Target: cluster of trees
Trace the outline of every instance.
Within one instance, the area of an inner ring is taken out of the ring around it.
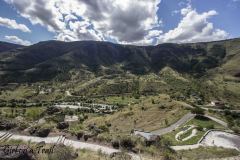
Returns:
[[[194,114],[200,115],[201,116],[205,114],[205,113],[204,109],[203,109],[199,107],[194,107],[196,108],[191,109],[191,112]]]

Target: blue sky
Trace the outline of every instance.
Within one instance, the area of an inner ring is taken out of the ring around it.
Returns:
[[[0,0],[0,41],[6,41],[26,45],[34,44],[40,41],[51,40],[73,41],[84,40],[110,41],[115,43],[145,45],[153,45],[167,42],[182,43],[217,40],[240,37],[239,29],[240,27],[240,0],[145,0],[147,1],[134,0],[67,0]]]

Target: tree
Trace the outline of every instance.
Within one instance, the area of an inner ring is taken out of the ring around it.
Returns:
[[[120,145],[123,149],[132,150],[132,148],[136,147],[135,146],[135,144],[133,140],[129,137],[122,137],[120,140]]]
[[[200,108],[201,107],[197,107],[195,109],[194,107],[191,111],[193,114],[202,115],[206,114],[204,113],[204,109]]]

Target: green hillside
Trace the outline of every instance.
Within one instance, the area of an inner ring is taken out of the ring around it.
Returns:
[[[132,96],[147,95],[166,93],[177,99],[187,100],[193,102],[200,99],[205,102],[217,99],[225,101],[238,106],[240,94],[239,76],[240,72],[239,64],[240,56],[240,39],[232,39],[223,41],[202,43],[186,44],[162,44],[155,46],[142,46],[122,45],[105,42],[84,41],[78,42],[69,42],[51,41],[41,42],[28,47],[21,48],[3,52],[0,56],[0,82],[2,86],[12,83],[18,83],[18,85],[13,91],[5,91],[0,97],[8,99],[15,98],[26,98],[30,97],[36,100],[52,100],[59,96],[60,99],[65,97],[65,93],[56,90],[69,91],[76,96],[89,96],[94,97],[98,96],[121,95],[127,94]],[[38,95],[38,86],[42,86],[53,89],[51,96]],[[21,84],[34,84],[30,87],[21,85]],[[18,94],[25,92],[29,94]]]

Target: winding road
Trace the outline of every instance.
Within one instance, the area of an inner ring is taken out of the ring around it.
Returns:
[[[190,113],[188,113],[175,123],[166,128],[161,129],[154,131],[150,132],[153,134],[158,135],[163,135],[171,132],[178,128],[180,126],[184,124],[194,118],[197,115]],[[203,115],[206,117],[224,126],[225,127],[229,126],[227,124],[227,123],[221,120],[216,118],[209,115]],[[212,110],[222,112],[226,110],[220,109],[211,109]],[[240,113],[240,110],[230,110],[228,111],[233,112]],[[209,110],[210,108],[202,107],[201,108],[205,110]],[[193,106],[189,105],[188,107],[190,108],[194,108]]]
[[[177,150],[184,150],[195,149],[201,146],[214,146],[228,148],[232,149],[236,149],[240,151],[240,136],[229,133],[222,131],[209,131],[203,136],[199,143],[191,145],[173,146],[171,146],[172,149]],[[170,126],[166,128],[161,129],[151,132],[149,132],[153,135],[163,135],[173,131],[179,127],[180,126],[186,123],[195,117],[197,115],[190,113],[189,113],[184,116],[178,121]],[[203,115],[206,117],[218,123],[227,128],[227,123],[221,120],[214,117],[207,115]]]
[[[149,137],[153,135],[158,135],[160,136],[171,132],[177,129],[178,127],[183,125],[194,118],[197,115],[190,113],[188,113],[185,115],[179,120],[173,124],[168,127],[157,130],[150,132],[135,131],[134,132],[135,135],[142,135],[140,136],[147,138],[145,139],[149,139]],[[222,125],[227,128],[227,123],[221,120],[214,117],[207,115],[203,115],[206,117]]]
[[[189,113],[185,115],[179,120],[175,123],[166,128],[161,129],[154,131],[150,132],[153,134],[158,135],[163,135],[171,132],[178,128],[180,126],[186,123],[195,117],[197,115],[190,113]]]

